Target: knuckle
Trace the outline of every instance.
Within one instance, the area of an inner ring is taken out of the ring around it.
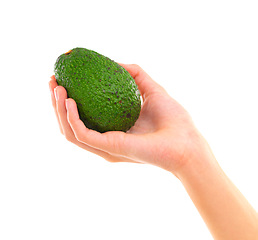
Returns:
[[[62,135],[64,135],[64,133],[62,127],[60,126],[59,128]]]
[[[160,85],[158,85],[159,89],[161,92],[162,93],[167,93],[166,89],[162,86]]]
[[[108,156],[104,158],[105,160],[111,163],[115,163],[120,161],[115,160],[114,157]]]
[[[138,64],[133,64],[131,65],[139,71],[143,70],[142,69]]]
[[[55,111],[56,109],[56,102],[52,101],[52,106],[54,109]]]
[[[78,134],[75,134],[75,139],[76,137],[77,141],[82,142],[84,142],[84,137],[80,134],[76,133]]]
[[[76,142],[75,141],[74,135],[73,137],[71,134],[65,133],[64,135],[67,141],[71,142],[72,143]]]
[[[116,134],[118,135],[112,134],[114,135],[110,135],[108,139],[108,143],[112,150],[112,153],[116,154],[114,155],[119,155],[123,154],[123,153],[124,139],[123,135],[120,135]]]

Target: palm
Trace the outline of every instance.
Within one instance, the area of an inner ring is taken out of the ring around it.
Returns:
[[[104,133],[110,138],[116,139],[117,142],[122,142],[122,138],[131,139],[127,141],[135,141],[138,135],[143,135],[141,136],[148,135],[151,137],[150,134],[153,133],[159,129],[162,121],[162,109],[157,104],[163,101],[165,97],[160,94],[154,94],[143,99],[142,107],[140,115],[138,119],[135,123],[133,127],[126,132],[126,135],[122,132],[110,132]],[[114,162],[131,162],[140,163],[134,159],[130,158],[126,156],[109,153],[109,154],[106,160]],[[138,142],[141,144],[141,141]]]
[[[191,118],[184,108],[173,99],[163,90],[149,95],[145,98],[142,105],[141,114],[135,124],[125,135],[128,140],[127,142],[135,142],[138,149],[149,149],[147,155],[149,155],[149,159],[153,158],[152,164],[156,165],[155,159],[165,159],[168,157],[166,152],[159,151],[166,145],[169,145],[170,152],[173,156],[175,165],[183,159],[182,159],[187,142],[188,127],[186,127],[186,132],[182,126],[191,124]],[[133,161],[129,158],[120,156],[112,155],[112,161]],[[111,132],[107,134],[119,140],[122,136],[119,132]],[[169,139],[169,142],[164,142],[164,139]],[[135,163],[138,159],[133,158]]]
[[[148,98],[143,102],[140,116],[139,117],[135,124],[128,132],[128,133],[137,134],[141,134],[150,133],[154,131],[155,129],[155,118],[157,117],[155,113],[156,110],[153,109],[153,103],[155,103],[155,100]]]

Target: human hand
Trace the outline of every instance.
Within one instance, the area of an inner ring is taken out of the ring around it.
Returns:
[[[124,162],[147,163],[158,166],[175,174],[176,176],[177,171],[188,162],[196,157],[196,149],[201,150],[205,144],[203,139],[195,127],[188,113],[182,106],[169,96],[165,89],[158,84],[146,73],[138,66],[134,64],[120,64],[131,74],[139,88],[143,101],[141,112],[139,118],[131,129],[125,133],[118,131],[112,131],[101,133],[87,128],[80,119],[75,101],[67,96],[65,88],[57,84],[54,75],[49,83],[53,105],[61,131],[65,136],[67,140],[82,148],[98,155],[111,162]]]

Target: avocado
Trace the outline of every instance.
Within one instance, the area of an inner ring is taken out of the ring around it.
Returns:
[[[121,131],[125,132],[131,128],[135,123],[139,116],[141,108],[141,104],[140,93],[134,80],[130,74],[120,65],[107,57],[96,52],[85,48],[75,48],[57,57],[54,69],[55,75],[58,85],[62,86],[66,89],[68,97],[74,99],[77,104],[77,106],[80,118],[84,123],[86,127],[102,133],[109,131]]]

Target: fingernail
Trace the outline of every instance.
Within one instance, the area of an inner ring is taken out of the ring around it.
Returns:
[[[58,99],[58,97],[57,88],[55,88],[54,91],[55,97],[57,101]]]

